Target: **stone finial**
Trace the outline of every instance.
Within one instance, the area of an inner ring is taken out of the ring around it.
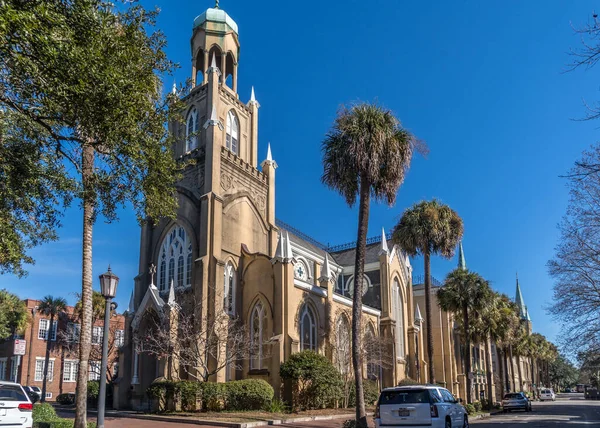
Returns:
[[[177,305],[175,297],[174,282],[173,278],[171,281],[167,302],[167,303],[170,307],[174,307]]]
[[[214,51],[212,56],[211,63],[211,64],[208,70],[207,71],[210,75],[210,73],[214,73],[221,74],[221,72],[218,67],[216,61],[216,54]]]
[[[272,165],[275,170],[278,166],[277,163],[273,160],[272,155],[270,143],[268,143],[267,155],[265,160],[261,163],[261,167],[263,168],[263,172],[267,166],[271,166]]]
[[[333,275],[332,274],[328,256],[329,255],[325,254],[324,262],[320,278],[319,276],[319,281],[329,281],[331,280]]]
[[[206,122],[203,126],[204,129],[206,129],[210,126],[217,126],[222,130],[224,129],[223,125],[220,121],[217,114],[217,110],[213,105],[211,112],[211,114],[210,119],[206,121]]]
[[[257,108],[261,106],[260,105],[257,100],[256,100],[254,87],[252,85],[251,90],[251,97],[249,103],[248,101],[248,106],[250,106],[255,105]]]
[[[153,281],[155,273],[156,273],[156,267],[153,263],[150,265],[149,272],[151,276],[151,282],[150,287],[156,287]]]
[[[378,255],[389,254],[389,252],[387,240],[384,228],[382,226],[382,231],[381,248]]]
[[[415,323],[417,323],[420,325],[424,320],[421,314],[420,309],[418,304],[416,305],[415,314]]]

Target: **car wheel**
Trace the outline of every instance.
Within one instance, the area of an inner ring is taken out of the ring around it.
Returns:
[[[451,420],[449,419],[447,419],[445,424],[445,428],[452,428]]]
[[[469,424],[467,415],[465,415],[464,418],[463,428],[469,428]]]

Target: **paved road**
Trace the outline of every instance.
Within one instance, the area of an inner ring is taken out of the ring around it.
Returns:
[[[492,428],[529,427],[551,427],[580,428],[600,427],[600,401],[583,400],[583,394],[559,394],[556,401],[552,402],[533,402],[533,409],[532,413],[516,412],[505,414],[501,413],[480,421],[474,421],[470,424],[479,428]]]

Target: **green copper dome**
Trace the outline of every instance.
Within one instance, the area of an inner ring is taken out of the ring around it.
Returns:
[[[238,35],[238,27],[236,23],[224,10],[217,8],[210,8],[195,18],[193,28],[201,26],[206,22],[224,23],[233,31]]]

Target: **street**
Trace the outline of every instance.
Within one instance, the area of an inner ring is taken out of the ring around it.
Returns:
[[[530,413],[521,412],[507,413],[508,414],[501,413],[493,415],[489,418],[472,422],[471,424],[475,425],[479,428],[488,427],[492,428],[499,427],[505,428],[526,426],[531,427],[588,427],[593,426],[600,427],[600,401],[585,400],[582,394],[558,394],[555,402],[533,402],[533,411]]]

